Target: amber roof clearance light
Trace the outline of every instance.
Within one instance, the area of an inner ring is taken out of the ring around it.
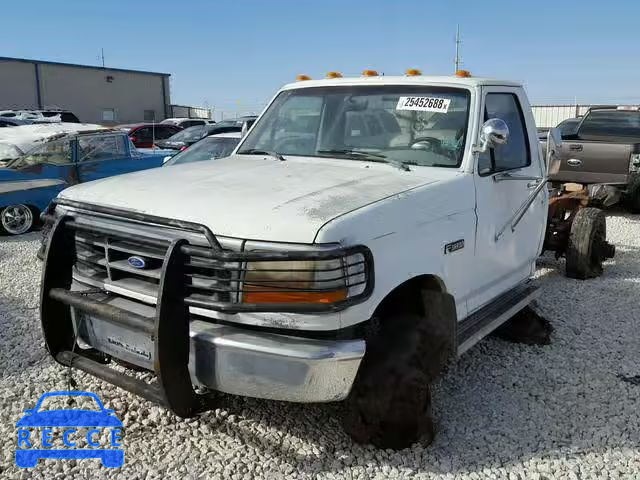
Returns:
[[[363,76],[368,77],[373,77],[378,76],[378,72],[374,70],[364,70],[362,73]]]
[[[457,70],[455,74],[458,77],[467,78],[472,77],[471,72],[467,70]]]
[[[307,75],[303,74],[301,74],[296,76],[296,81],[302,81],[311,80],[311,77]]]
[[[408,69],[405,73],[406,76],[418,76],[422,75],[422,74],[421,70],[412,68],[410,69]]]
[[[339,72],[335,71],[331,71],[326,74],[326,78],[329,79],[341,78],[344,76]]]

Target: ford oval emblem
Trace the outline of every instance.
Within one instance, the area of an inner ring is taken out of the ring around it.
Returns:
[[[134,268],[138,269],[142,269],[146,267],[146,263],[145,259],[139,256],[132,256],[128,258],[128,264]]]

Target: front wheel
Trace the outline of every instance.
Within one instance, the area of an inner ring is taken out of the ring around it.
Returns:
[[[34,211],[29,207],[22,204],[6,206],[0,213],[0,223],[5,232],[11,235],[18,235],[26,233],[32,229],[34,225]]]
[[[343,422],[343,429],[358,443],[370,443],[379,448],[399,449],[408,447],[421,439],[426,444],[431,443],[434,436],[431,403],[430,379],[426,363],[434,353],[430,348],[423,319],[417,315],[403,314],[384,319],[379,328],[367,341],[367,352],[362,362],[350,394],[346,400]]]

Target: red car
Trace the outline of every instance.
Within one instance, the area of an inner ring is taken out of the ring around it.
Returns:
[[[170,137],[181,130],[183,128],[170,124],[146,123],[137,124],[121,125],[117,127],[117,128],[128,132],[128,136],[137,148],[152,148],[156,140],[162,140]]]

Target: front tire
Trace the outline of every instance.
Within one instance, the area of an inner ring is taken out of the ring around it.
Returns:
[[[33,227],[35,223],[35,215],[33,210],[28,206],[20,204],[4,207],[0,212],[0,225],[5,232],[11,235],[19,235],[29,232]]]
[[[379,448],[401,449],[409,447],[420,439],[426,446],[433,440],[434,434],[431,403],[430,371],[434,370],[434,363],[442,363],[442,346],[429,337],[423,317],[411,314],[397,314],[383,320],[378,330],[367,341],[367,351],[349,396],[345,401],[343,429],[358,443],[370,443]]]

